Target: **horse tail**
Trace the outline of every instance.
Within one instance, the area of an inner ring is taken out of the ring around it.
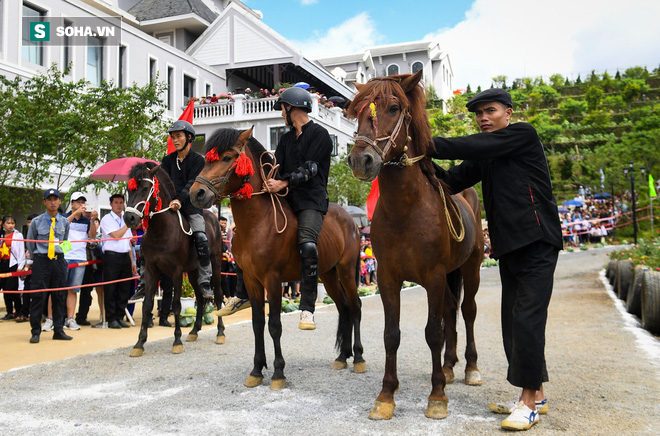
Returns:
[[[453,310],[458,310],[461,293],[463,282],[463,278],[460,269],[456,269],[447,275],[447,284],[450,290],[450,298],[447,300],[451,301]]]

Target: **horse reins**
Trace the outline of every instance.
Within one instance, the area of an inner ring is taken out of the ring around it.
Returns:
[[[132,213],[138,216],[142,220],[143,228],[146,230],[148,226],[148,220],[156,215],[167,211],[171,209],[169,206],[163,209],[161,206],[161,201],[156,191],[157,179],[152,179],[144,178],[140,181],[146,181],[152,184],[149,194],[146,199],[135,204],[134,207],[128,206],[125,208],[125,212]],[[155,211],[152,211],[145,215],[144,211],[147,209],[149,203],[155,192],[156,194],[155,199],[159,200],[159,205]],[[179,209],[177,212],[180,226],[184,234],[189,236],[193,233],[191,227],[187,232],[184,227],[182,215]],[[133,189],[129,186],[129,190],[134,190],[138,188],[136,185]],[[139,205],[143,205],[142,210],[138,210]]]

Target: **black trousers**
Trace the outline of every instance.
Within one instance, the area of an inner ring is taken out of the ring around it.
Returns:
[[[111,322],[120,320],[124,316],[130,293],[130,285],[129,281],[108,284],[104,286],[104,302],[106,321]],[[103,257],[103,282],[118,280],[132,276],[132,265],[129,253],[120,253],[109,251],[105,251]]]
[[[18,316],[21,312],[22,307],[21,294],[19,293],[3,293],[6,308],[8,314],[14,313]],[[0,279],[0,288],[4,291],[18,291],[18,277],[7,277]],[[9,268],[9,259],[0,261],[0,273],[12,273],[17,271],[18,264]]]
[[[94,283],[94,265],[88,265],[86,266],[80,293],[80,299],[78,312],[76,314],[76,322],[87,321],[87,317],[92,303],[92,298],[91,293],[94,287],[86,286],[84,285]]]
[[[34,254],[33,259],[31,286],[31,290],[65,287],[67,282],[67,272],[68,266],[64,256],[60,254],[56,259],[51,260],[45,255]],[[33,335],[41,333],[41,320],[45,304],[50,294],[52,301],[54,332],[63,332],[63,324],[66,313],[66,302],[67,290],[60,291],[48,291],[33,293],[30,303],[30,318],[31,332]]]
[[[539,390],[542,383],[549,381],[544,354],[545,340],[545,330],[550,299],[552,294],[553,278],[558,256],[558,248],[541,241],[537,241],[501,257],[499,264],[502,287],[501,322],[504,348],[509,365],[507,379],[513,385],[527,389]]]
[[[32,296],[31,292],[21,294],[22,300],[22,306],[20,315],[25,316],[23,317],[29,318],[30,308]],[[24,289],[27,290],[31,289],[31,275],[25,276]]]
[[[318,267],[318,258],[314,259],[315,260],[302,258],[301,283],[300,291],[301,295],[300,300],[300,310],[306,310],[313,313],[315,309],[315,305],[318,291],[318,277],[317,273]],[[322,213],[316,210],[306,209],[296,213],[298,220],[298,245],[310,242],[317,244],[324,217]],[[312,264],[313,268],[309,268]]]

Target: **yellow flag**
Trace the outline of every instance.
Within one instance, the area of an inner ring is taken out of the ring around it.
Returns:
[[[655,188],[655,183],[653,178],[651,174],[649,174],[649,193],[651,198],[656,198],[657,196]]]

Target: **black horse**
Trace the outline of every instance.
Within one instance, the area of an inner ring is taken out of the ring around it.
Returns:
[[[186,232],[190,231],[189,224],[182,214],[164,209],[174,197],[175,190],[171,179],[159,165],[148,162],[133,166],[129,175],[129,194],[124,219],[129,228],[137,228],[142,221],[145,232],[141,242],[141,248],[146,264],[144,277],[146,293],[143,304],[143,317],[138,340],[130,354],[131,358],[143,355],[146,340],[148,323],[151,316],[158,279],[162,273],[172,278],[174,286],[173,309],[175,317],[175,337],[172,352],[177,354],[182,352],[180,317],[181,305],[180,300],[183,277],[183,273],[188,273],[190,282],[195,291],[198,309],[194,327],[187,337],[188,342],[195,341],[201,328],[204,300],[198,281],[198,262],[193,240]],[[212,213],[205,211],[204,215],[213,271],[212,284],[216,301],[222,301],[221,280],[221,233],[218,221]],[[216,343],[223,344],[225,340],[223,319],[218,316],[218,328]]]

